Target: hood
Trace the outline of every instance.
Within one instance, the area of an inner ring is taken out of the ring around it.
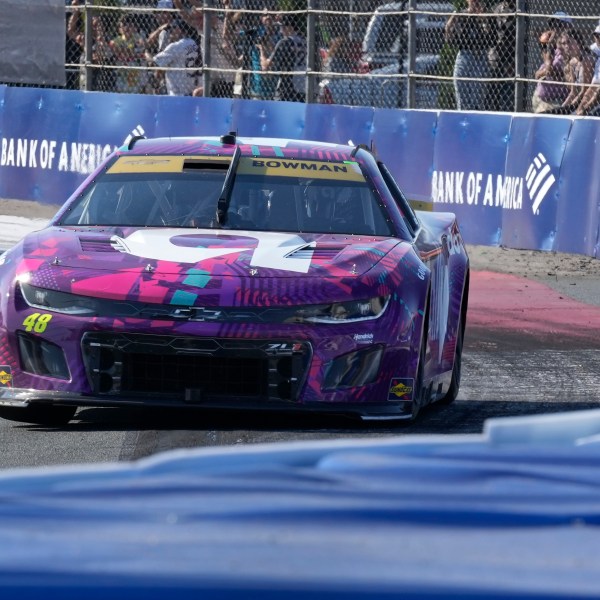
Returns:
[[[252,231],[146,228],[136,229],[108,228],[50,228],[29,235],[23,246],[24,256],[31,271],[31,260],[42,259],[45,264],[51,263],[54,267],[68,270],[77,269],[112,273],[129,271],[153,273],[157,275],[177,275],[194,270],[215,276],[267,278],[278,277],[359,277],[371,269],[401,241],[395,238],[324,234],[263,232]]]

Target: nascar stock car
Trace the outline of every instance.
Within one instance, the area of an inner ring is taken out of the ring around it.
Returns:
[[[68,423],[80,406],[151,406],[323,411],[356,415],[363,419],[411,419],[429,402],[451,403],[458,395],[469,283],[469,262],[456,219],[452,213],[415,212],[385,166],[368,147],[281,139],[241,138],[229,132],[221,137],[133,139],[111,155],[75,192],[44,229],[29,234],[0,257],[0,417],[23,422],[58,425]]]

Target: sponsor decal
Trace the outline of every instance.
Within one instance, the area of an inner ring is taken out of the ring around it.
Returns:
[[[527,172],[526,179],[526,183],[529,194],[532,201],[532,210],[534,214],[539,214],[539,207],[550,189],[556,180],[543,154],[539,153],[534,159]]]
[[[399,400],[408,401],[412,400],[413,395],[414,381],[412,378],[392,378],[388,395],[388,401],[397,401]]]
[[[83,174],[89,174],[98,167],[100,163],[117,148],[109,144],[99,144],[83,142],[71,142],[48,139],[12,138],[1,138],[0,147],[0,167],[11,167],[32,169],[53,170]]]
[[[353,338],[356,343],[365,344],[372,344],[373,342],[374,337],[373,333],[364,333],[362,334],[354,334]]]
[[[458,171],[449,172],[443,171],[434,171],[432,178],[432,199],[434,203],[440,203],[501,208],[507,210],[522,210],[525,194],[530,198],[532,213],[538,214],[543,201],[556,181],[546,158],[542,153],[538,153],[532,161],[527,170],[525,176],[509,176],[504,174]]]
[[[200,157],[183,155],[179,156],[170,155],[134,156],[125,155],[118,158],[115,163],[106,171],[111,174],[120,173],[179,173],[183,171],[184,162],[192,161],[197,165],[204,163],[214,164],[215,162],[227,165],[231,162],[231,157],[222,157],[204,156]]]
[[[0,388],[12,388],[12,370],[10,366],[0,366]]]
[[[265,176],[304,177],[314,179],[328,179],[356,181],[365,181],[358,163],[348,161],[340,162],[314,161],[308,160],[269,158],[260,159],[256,158],[244,157],[240,161],[237,173],[242,174],[261,175]]]

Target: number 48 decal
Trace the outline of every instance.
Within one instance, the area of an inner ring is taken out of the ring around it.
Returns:
[[[46,329],[48,325],[51,320],[53,315],[49,314],[33,313],[25,318],[23,325],[28,332],[33,331],[37,333],[43,333]]]

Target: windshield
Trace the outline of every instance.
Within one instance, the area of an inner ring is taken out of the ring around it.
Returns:
[[[152,169],[138,157],[138,163],[133,163],[131,158],[124,166],[118,162],[97,178],[69,208],[58,224],[63,225],[109,225],[147,227],[179,227],[224,228],[266,231],[300,231],[322,233],[326,232],[385,236],[393,235],[376,193],[355,162],[337,163],[313,161],[241,159],[227,203],[227,218],[220,225],[216,219],[217,204],[222,197],[229,161],[184,161],[181,168],[173,166],[166,157],[167,167],[161,166],[157,158],[147,159],[152,162]]]

